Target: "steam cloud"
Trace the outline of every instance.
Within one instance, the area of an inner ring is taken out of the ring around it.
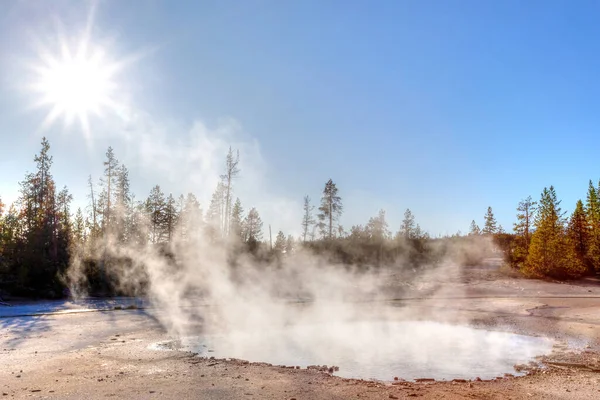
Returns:
[[[339,337],[347,352],[356,352],[355,358],[368,362],[351,343],[352,332],[339,331],[344,322],[371,320],[382,322],[377,331],[362,330],[362,337],[381,335],[381,329],[392,332],[386,324],[412,319],[460,322],[459,317],[446,308],[441,311],[434,307],[448,301],[435,299],[450,290],[452,295],[460,295],[461,288],[451,288],[443,283],[459,281],[463,259],[489,252],[491,244],[487,239],[480,238],[453,244],[443,241],[430,242],[438,262],[414,270],[401,260],[375,269],[330,263],[327,257],[299,248],[292,254],[286,254],[279,264],[265,265],[239,249],[239,244],[234,241],[211,242],[202,226],[188,224],[186,236],[176,235],[167,248],[146,243],[126,244],[118,242],[116,234],[105,235],[101,242],[90,245],[75,255],[67,276],[74,293],[84,293],[86,287],[85,260],[95,259],[117,283],[122,291],[135,295],[147,293],[156,310],[156,315],[169,334],[179,338],[200,333],[235,332],[249,334],[280,330],[290,326],[308,326],[319,323],[334,336]],[[269,194],[262,178],[265,168],[257,143],[239,140],[239,126],[232,120],[224,121],[213,131],[197,122],[185,139],[173,142],[162,128],[141,124],[142,119],[130,119],[125,143],[127,160],[173,182],[184,175],[190,178],[180,185],[183,193],[193,187],[208,195],[215,186],[229,145],[240,148],[242,155],[255,162],[242,164],[244,178],[236,183],[235,191],[242,199],[251,198],[250,204],[269,210],[293,207],[300,211],[300,204]],[[404,293],[432,299],[417,306],[399,308],[385,306],[385,300],[401,297]],[[282,224],[299,225],[300,213],[288,212]],[[268,207],[271,200],[260,199],[260,191],[267,197],[274,198],[279,207]],[[316,350],[326,352],[328,348],[314,344]],[[199,217],[188,215],[184,224]],[[139,229],[143,232],[149,228],[142,222]],[[240,342],[234,345],[242,348],[246,343]]]

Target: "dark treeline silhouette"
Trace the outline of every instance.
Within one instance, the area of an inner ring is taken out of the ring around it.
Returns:
[[[415,268],[440,262],[449,247],[458,242],[464,244],[460,260],[467,264],[477,264],[488,254],[484,251],[472,251],[475,238],[492,238],[511,264],[530,275],[570,278],[597,271],[600,265],[600,202],[597,190],[591,183],[586,204],[579,202],[570,220],[566,222],[553,188],[545,189],[538,204],[528,198],[519,203],[515,234],[507,234],[496,222],[491,207],[487,210],[483,230],[473,220],[469,234],[434,239],[421,229],[408,208],[396,234],[390,231],[385,211],[381,210],[364,225],[354,225],[347,232],[340,223],[343,210],[342,198],[335,183],[330,178],[322,189],[320,203],[313,205],[309,196],[304,197],[300,236],[296,238],[281,231],[265,239],[263,233],[265,227],[257,209],[251,206],[246,212],[240,199],[235,196],[235,182],[240,172],[239,154],[230,148],[225,157],[224,171],[205,211],[193,193],[176,196],[164,193],[159,185],[154,186],[146,198],[138,201],[131,191],[128,169],[117,160],[112,148],[107,149],[103,175],[95,183],[91,176],[87,180],[88,206],[71,211],[72,198],[66,187],[58,191],[51,171],[52,161],[49,142],[44,137],[39,154],[34,157],[35,169],[20,182],[20,195],[16,202],[6,207],[0,200],[0,294],[35,297],[60,297],[71,280],[69,266],[77,264],[77,271],[85,277],[86,291],[99,294],[128,294],[113,266],[126,266],[132,262],[127,252],[118,256],[107,250],[115,247],[136,248],[155,246],[163,251],[163,256],[174,258],[173,244],[204,240],[227,249],[232,267],[240,256],[249,257],[262,264],[282,267],[284,259],[302,250],[319,255],[328,262],[371,268],[399,265]]]

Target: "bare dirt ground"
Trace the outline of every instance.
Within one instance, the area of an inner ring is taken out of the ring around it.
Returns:
[[[232,360],[215,360],[200,358],[190,353],[153,350],[150,345],[168,338],[158,322],[142,310],[119,310],[0,318],[0,398],[104,399],[109,398],[143,399],[160,398],[185,399],[346,399],[350,398],[381,399],[409,398],[482,399],[600,399],[600,285],[595,279],[572,283],[557,283],[509,278],[494,270],[482,268],[437,282],[422,282],[389,303],[400,308],[408,305],[424,314],[444,315],[444,309],[452,310],[452,319],[497,329],[545,336],[582,344],[576,348],[562,347],[543,359],[543,366],[522,377],[508,376],[490,381],[440,382],[376,382],[344,379],[314,370],[285,368]],[[433,300],[421,295],[428,292],[427,285],[437,286]]]

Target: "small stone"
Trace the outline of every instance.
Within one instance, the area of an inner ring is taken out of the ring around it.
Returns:
[[[398,381],[400,379],[398,377],[394,377],[393,379],[394,381]]]
[[[389,398],[392,399],[398,399],[398,397],[392,394],[389,394]]]
[[[150,393],[151,394],[155,393],[156,392],[152,390],[148,392]]]

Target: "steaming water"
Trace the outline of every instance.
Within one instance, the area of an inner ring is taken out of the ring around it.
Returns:
[[[232,332],[225,334],[214,334],[182,340],[181,345],[184,349],[194,351],[203,356],[213,356],[217,358],[232,358],[290,366],[327,365],[340,366],[336,375],[348,378],[390,380],[397,376],[407,380],[426,377],[440,380],[481,378],[489,379],[509,373],[515,374],[514,365],[530,362],[537,356],[549,353],[554,343],[550,339],[450,325],[435,322],[409,321],[395,322],[363,321],[294,326],[273,330],[264,330],[259,327],[253,332]]]

